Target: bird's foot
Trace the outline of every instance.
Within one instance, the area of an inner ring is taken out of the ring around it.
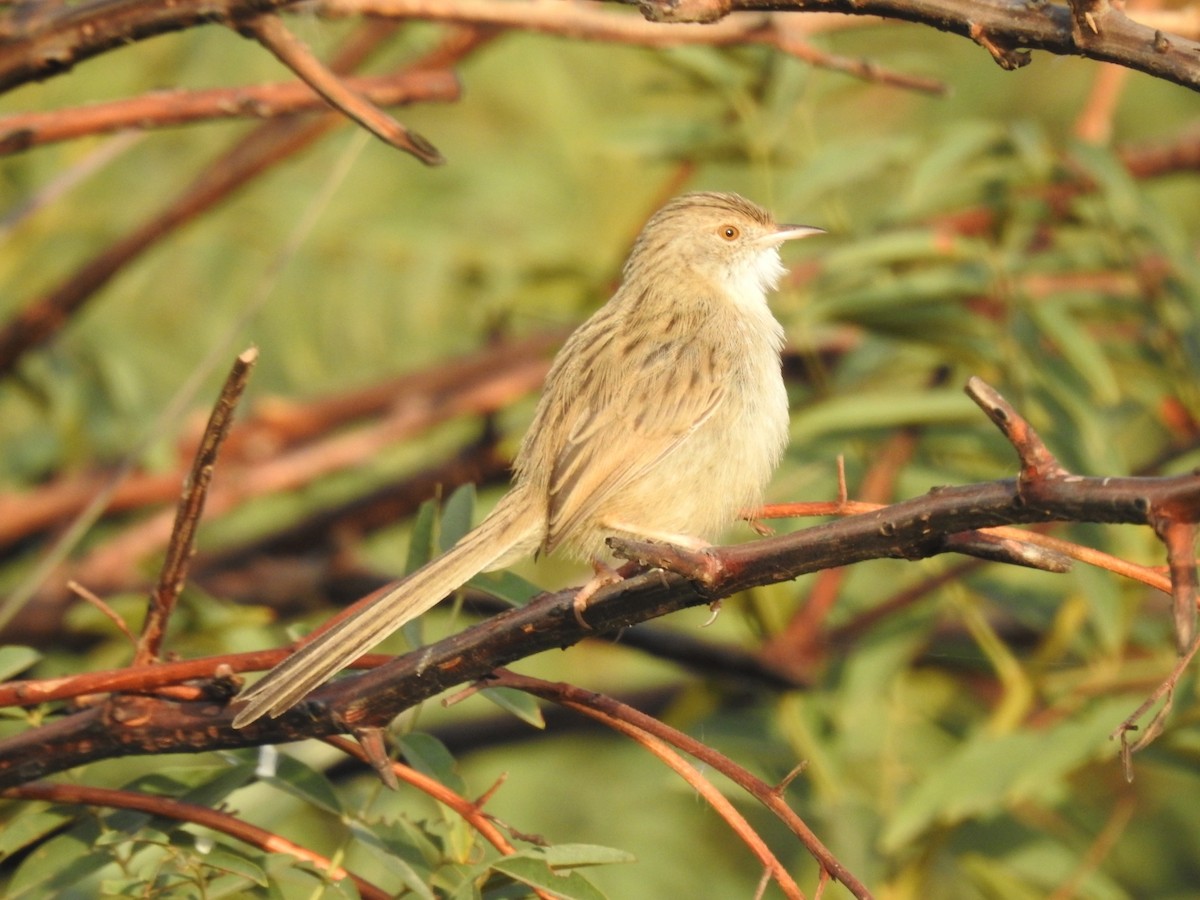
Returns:
[[[583,619],[583,613],[590,601],[599,590],[608,585],[621,581],[623,577],[620,572],[598,559],[592,559],[593,577],[579,589],[573,601],[573,613],[576,620],[582,627],[588,630],[593,630],[591,626]]]

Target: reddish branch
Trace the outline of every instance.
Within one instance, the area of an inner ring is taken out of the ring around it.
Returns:
[[[0,329],[0,378],[10,374],[24,353],[54,336],[89,299],[125,266],[180,227],[224,201],[262,173],[300,151],[345,120],[340,115],[331,113],[308,120],[276,120],[259,126],[198,174],[191,184],[156,215],[116,241],[78,269],[63,282],[22,309]],[[339,73],[355,68],[393,32],[392,25],[377,22],[351,37],[329,67]],[[404,67],[405,72],[447,67],[488,39],[486,35],[448,34],[442,47]],[[0,47],[0,60],[4,59],[5,48]]]
[[[210,514],[219,514],[256,497],[305,485],[331,473],[367,464],[383,450],[457,417],[489,415],[537,389],[549,364],[547,350],[562,338],[556,331],[505,342],[480,353],[353,392],[319,399],[311,404],[264,405],[255,417],[234,427],[223,452],[223,477],[214,486],[207,501]],[[321,586],[335,569],[346,568],[331,545],[325,565],[309,555],[320,543],[331,544],[330,534],[363,533],[405,518],[439,486],[504,474],[506,465],[495,452],[467,452],[344,507],[325,510],[275,536],[277,546],[303,547],[307,558],[301,570]],[[168,509],[121,530],[57,574],[56,585],[70,578],[101,594],[144,588],[144,560],[163,551],[173,527]],[[28,494],[16,493],[0,498],[0,522],[11,515],[14,528],[7,536],[11,542],[77,514],[104,479],[73,481]],[[69,595],[53,585],[41,591],[25,613],[4,631],[10,640],[19,633],[26,642],[54,632]],[[127,511],[141,504],[163,505],[177,494],[182,469],[167,476],[138,474],[116,490],[114,509]],[[239,577],[235,567],[250,563],[254,545],[197,561],[198,575],[211,590],[215,579],[222,578],[222,594],[252,595],[264,602],[261,585],[232,589],[228,581]],[[312,594],[290,581],[266,578],[275,594],[293,597]],[[367,423],[345,428],[369,416]],[[25,515],[26,506],[38,513]]]
[[[320,7],[323,15],[338,16],[373,15],[397,20],[416,19],[522,30],[580,40],[600,41],[655,48],[666,48],[692,45],[715,46],[758,45],[771,47],[816,67],[837,71],[865,80],[936,95],[946,94],[948,87],[936,79],[897,72],[872,61],[849,58],[821,50],[804,40],[816,32],[844,27],[849,23],[836,16],[741,15],[701,26],[684,24],[666,27],[634,15],[615,13],[598,4],[566,3],[546,3],[539,0],[510,0],[500,3],[489,0],[448,0],[434,4],[425,0],[322,0]]]
[[[401,763],[389,760],[387,764],[393,778],[413,786],[456,813],[502,854],[509,855],[516,853],[516,849],[505,837],[489,816],[483,812],[485,797],[473,803],[452,791],[435,779]],[[367,753],[359,746],[348,740],[338,737],[328,737],[325,742],[351,756],[364,762],[369,762]],[[552,896],[540,890],[533,890],[534,895],[545,900],[552,900]]]
[[[442,423],[459,414],[491,414],[537,387],[548,364],[548,353],[562,341],[563,333],[555,329],[533,335],[499,342],[476,353],[350,391],[345,391],[304,402],[263,399],[245,420],[233,425],[224,453],[225,465],[235,471],[234,479],[256,480],[255,467],[269,465],[271,460],[304,447],[321,447],[339,430],[367,421],[403,414],[410,424],[409,436]],[[79,513],[106,482],[103,473],[69,476],[28,491],[0,492],[0,550],[57,526]],[[165,473],[136,472],[115,490],[109,509],[115,512],[127,512],[171,501],[185,472],[182,462],[177,470]],[[369,460],[372,448],[364,446],[357,457],[348,458],[346,465],[360,465]],[[193,450],[187,446],[180,449],[181,458]],[[452,400],[462,394],[468,402]]]
[[[745,790],[772,812],[800,839],[825,872],[844,885],[855,897],[866,898],[872,896],[867,888],[842,865],[783,799],[786,784],[773,786],[752,775],[727,757],[688,735],[658,720],[612,698],[563,683],[552,683],[501,669],[488,682],[520,690],[575,710],[622,732],[634,736],[647,735],[667,743],[691,755],[709,769],[719,772]]]
[[[0,154],[16,153],[44,144],[127,129],[159,128],[222,118],[272,119],[295,114],[328,111],[328,105],[305,84],[291,82],[202,90],[163,90],[124,100],[46,111],[23,113],[0,117]],[[381,107],[422,102],[454,102],[462,90],[454,73],[443,70],[426,70],[344,79],[345,85]]]
[[[1078,55],[1125,66],[1195,89],[1200,87],[1200,46],[1195,41],[1136,23],[1108,3],[1087,8],[1082,30],[1070,8],[1048,3],[1029,4],[1021,0],[649,0],[625,0],[637,4],[646,18],[671,29],[690,22],[714,23],[737,11],[830,12],[912,21],[970,38],[980,44],[1005,68],[1017,68],[1030,62],[1030,50],[1039,49],[1062,55]],[[80,61],[138,40],[211,22],[232,23],[257,14],[299,5],[297,0],[199,0],[165,5],[157,0],[104,0],[79,7],[65,7],[27,21],[0,20],[0,67],[0,92],[68,70]],[[499,8],[514,7],[516,20],[510,27],[524,27],[521,15],[535,27],[537,16],[581,17],[567,3],[561,11],[545,12],[549,4],[528,2],[498,4],[475,0],[330,0],[325,6],[345,14],[369,10],[406,18],[445,18],[447,8],[458,10],[459,21],[484,23]]]
[[[15,800],[41,800],[49,803],[107,807],[133,810],[176,821],[200,825],[254,846],[267,853],[283,853],[309,863],[333,880],[351,879],[362,897],[374,900],[387,900],[391,894],[334,864],[330,859],[285,839],[274,833],[250,824],[232,814],[169,797],[66,783],[32,783],[3,790],[2,797]]]
[[[574,590],[545,595],[437,643],[395,659],[363,675],[331,682],[285,715],[234,731],[224,702],[175,703],[148,697],[112,696],[102,708],[75,714],[0,742],[0,785],[11,785],[97,759],[141,753],[190,752],[323,736],[387,724],[397,713],[452,686],[481,679],[497,667],[545,650],[566,647],[598,632],[611,632],[679,609],[705,604],[747,588],[787,580],[808,572],[878,558],[919,559],[955,550],[955,534],[1003,524],[1063,521],[1152,524],[1163,509],[1182,520],[1200,518],[1200,475],[1153,478],[1047,477],[1037,474],[1021,479],[937,489],[924,496],[777,537],[697,554],[668,546],[613,539],[609,543],[623,555],[671,572],[649,572],[599,590],[588,606],[586,628],[575,619]],[[1020,442],[1028,471],[1038,455],[1036,437],[1023,431],[1016,414],[990,401],[976,386],[976,398]]]

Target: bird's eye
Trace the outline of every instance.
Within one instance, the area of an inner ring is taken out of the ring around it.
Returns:
[[[732,225],[722,225],[719,230],[719,235],[728,241],[736,240],[740,235],[740,230],[736,227]]]

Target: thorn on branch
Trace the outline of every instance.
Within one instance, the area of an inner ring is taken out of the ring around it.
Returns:
[[[385,785],[395,792],[399,789],[399,782],[393,767],[392,761],[386,747],[386,730],[378,727],[362,727],[352,729],[352,733],[362,748],[370,764]]]
[[[970,23],[968,32],[971,39],[988,51],[996,62],[1004,69],[1010,71],[1021,68],[1029,64],[1032,58],[1029,50],[1016,48],[989,35],[982,25],[975,23]]]
[[[1075,43],[1082,47],[1091,36],[1100,34],[1100,28],[1097,21],[1109,11],[1109,6],[1107,0],[1067,0],[1072,16],[1072,30]]]

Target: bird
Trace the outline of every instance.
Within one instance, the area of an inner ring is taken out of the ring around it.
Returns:
[[[244,727],[265,715],[278,716],[392,632],[425,612],[476,574],[505,567],[527,556],[558,551],[600,566],[610,536],[667,542],[687,547],[707,546],[745,511],[757,508],[788,441],[789,407],[780,365],[785,332],[768,307],[767,296],[785,272],[778,249],[784,242],[824,232],[813,226],[778,224],[765,209],[735,193],[693,191],[670,200],[649,218],[632,245],[614,295],[568,337],[552,364],[533,418],[514,458],[512,486],[480,524],[444,552],[365,605],[335,621],[235,697],[234,727]]]

